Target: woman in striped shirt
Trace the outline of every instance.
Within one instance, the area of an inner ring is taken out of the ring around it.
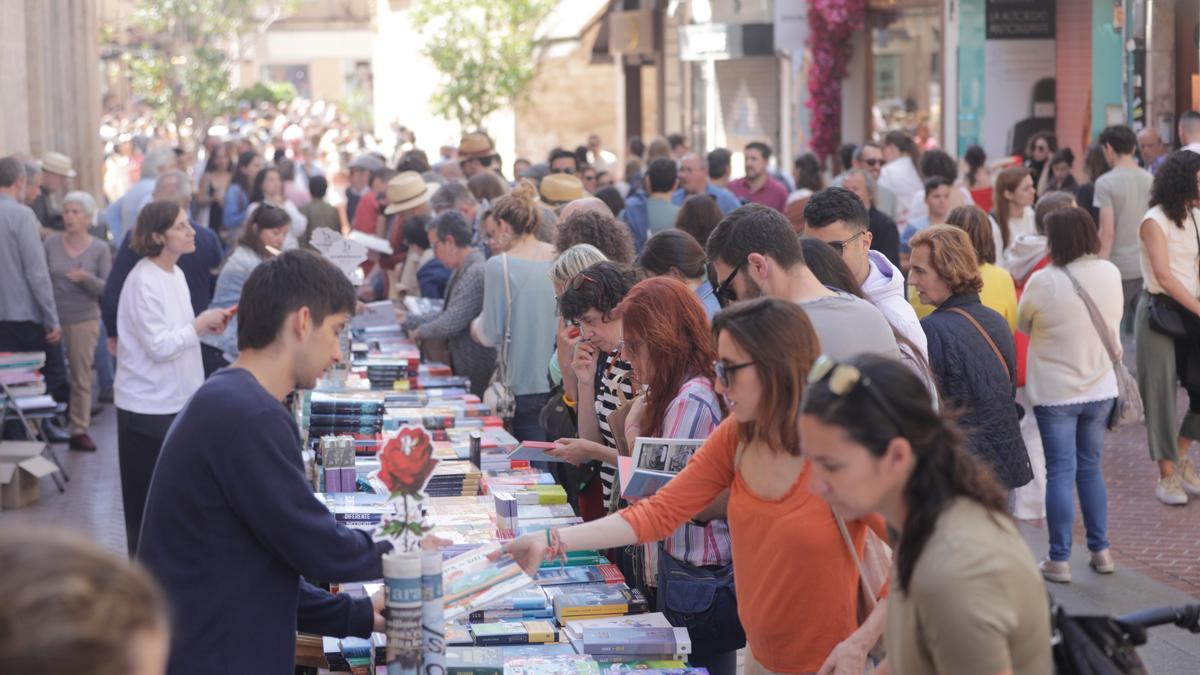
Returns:
[[[725,414],[713,387],[715,352],[704,305],[687,285],[669,277],[656,277],[640,282],[628,294],[615,313],[622,319],[623,342],[622,355],[631,363],[635,377],[646,389],[636,400],[624,426],[630,448],[638,436],[677,439],[705,439],[716,429]],[[735,611],[712,613],[723,625],[690,625],[671,603],[667,585],[671,583],[670,568],[706,568],[712,572],[732,563],[731,542],[725,513],[729,495],[727,488],[706,508],[660,543],[643,546],[646,584],[656,587],[657,607],[692,632],[692,665],[707,668],[712,675],[732,675],[736,670],[736,647],[744,645],[744,635]],[[712,634],[735,638],[724,645],[715,644]]]
[[[576,391],[563,392],[577,405],[579,438],[558,440],[552,454],[578,465],[594,460],[602,462],[601,475],[605,503],[609,504],[612,497],[618,446],[608,419],[622,405],[633,399],[636,389],[630,373],[631,367],[622,357],[618,348],[621,339],[622,323],[614,311],[634,284],[634,273],[628,266],[604,260],[587,268],[573,278],[559,298],[559,309],[563,320],[580,328],[580,338],[571,357],[571,368],[576,377]]]

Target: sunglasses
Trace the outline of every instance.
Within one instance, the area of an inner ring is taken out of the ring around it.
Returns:
[[[828,245],[832,247],[839,255],[843,254],[845,247],[861,237],[866,233],[863,232],[859,232],[847,239],[842,241],[834,241],[828,242]]]
[[[880,159],[866,159],[861,161],[866,165],[872,167],[881,167],[885,163],[883,159],[879,158]]]
[[[755,365],[754,360],[739,364],[728,364],[723,361],[718,360],[713,362],[713,366],[715,373],[717,379],[723,387],[729,388],[732,374],[742,369]]]
[[[821,355],[812,366],[807,380],[809,386],[825,381],[831,393],[840,398],[844,398],[860,387],[865,392],[895,426],[897,430],[903,429],[896,411],[879,391],[873,387],[870,378],[854,365],[837,362],[829,355]]]
[[[586,274],[581,272],[571,279],[568,285],[571,290],[579,290],[587,282],[596,283],[596,280]]]
[[[571,168],[558,168],[556,169],[551,169],[550,172],[552,174],[567,174],[574,175],[576,172],[576,170]]]
[[[714,290],[719,303],[724,307],[737,301],[737,297],[736,291],[732,288],[732,282],[742,268],[747,263],[743,262],[734,268],[733,270]]]

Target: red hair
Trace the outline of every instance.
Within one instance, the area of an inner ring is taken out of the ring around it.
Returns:
[[[717,358],[707,315],[697,295],[688,286],[670,277],[654,277],[635,284],[615,311],[622,319],[622,330],[625,344],[639,344],[645,351],[647,361],[654,364],[654,371],[647,379],[643,373],[637,373],[640,382],[648,385],[646,419],[643,427],[648,434],[659,435],[668,406],[688,379],[703,377],[711,382],[715,376],[712,363]]]

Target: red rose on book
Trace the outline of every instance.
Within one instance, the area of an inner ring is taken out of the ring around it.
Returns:
[[[379,454],[380,462],[379,479],[394,493],[399,492],[410,495],[421,493],[439,460],[432,458],[433,446],[429,436],[424,429],[413,427],[406,427],[401,429],[398,436],[389,440]]]

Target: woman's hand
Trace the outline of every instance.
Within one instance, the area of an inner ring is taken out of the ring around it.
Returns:
[[[570,438],[557,440],[553,449],[547,451],[548,454],[578,466],[596,458],[594,450],[599,444],[583,439]]]
[[[507,543],[491,557],[496,559],[505,554],[510,555],[527,575],[535,577],[545,557],[547,548],[546,541],[546,535],[543,531],[524,535]]]
[[[233,313],[230,309],[217,309],[213,308],[201,313],[194,321],[193,325],[198,335],[213,334],[218,334],[223,332]]]
[[[868,655],[870,649],[869,645],[863,645],[856,635],[853,635],[837,645],[825,661],[816,675],[860,675],[864,672]]]
[[[578,382],[578,387],[592,389],[594,386],[596,374],[596,365],[599,354],[599,350],[590,342],[579,341],[574,345],[571,361],[571,370],[575,375]]]
[[[71,281],[75,283],[80,283],[89,278],[90,274],[82,269],[73,269],[65,273],[65,276]]]

